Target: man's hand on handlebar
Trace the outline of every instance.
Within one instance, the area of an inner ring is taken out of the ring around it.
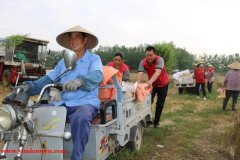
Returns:
[[[65,83],[64,83],[63,87],[63,91],[77,91],[75,90],[79,89],[79,87],[83,85],[83,80],[79,79],[75,79],[77,80],[71,80]]]

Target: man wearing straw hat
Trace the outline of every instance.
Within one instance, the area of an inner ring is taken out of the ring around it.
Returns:
[[[206,70],[203,65],[204,62],[203,61],[199,61],[196,66],[194,70],[194,77],[196,81],[196,90],[197,98],[201,98],[199,96],[199,92],[200,86],[203,94],[203,100],[206,101],[206,95],[205,86]]]
[[[227,104],[231,96],[232,96],[233,101],[232,104],[232,111],[234,111],[236,107],[237,103],[238,96],[240,88],[240,63],[236,61],[229,65],[228,64],[228,68],[230,68],[226,74],[224,82],[224,86],[226,89],[226,96],[223,102],[223,110],[225,110],[227,106]]]
[[[90,130],[90,122],[97,114],[98,109],[100,105],[100,101],[98,97],[98,86],[103,79],[102,70],[102,64],[101,60],[99,56],[92,53],[88,50],[93,48],[97,45],[98,41],[97,37],[93,34],[87,30],[80,26],[76,26],[69,29],[57,36],[56,41],[62,46],[75,52],[78,59],[75,68],[64,75],[58,80],[58,83],[63,84],[63,90],[60,94],[60,100],[52,102],[55,106],[65,106],[67,110],[67,119],[70,120],[71,129],[73,144],[73,149],[72,153],[71,160],[79,160],[83,159],[84,148],[87,143]],[[58,62],[59,63],[55,66],[54,70],[47,75],[36,81],[30,81],[24,82],[22,86],[21,86],[28,95],[34,95],[38,94],[45,85],[53,82],[62,72],[66,70],[63,59]]]

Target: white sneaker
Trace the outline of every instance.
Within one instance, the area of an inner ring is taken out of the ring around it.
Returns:
[[[203,100],[206,101],[206,97],[204,97]]]

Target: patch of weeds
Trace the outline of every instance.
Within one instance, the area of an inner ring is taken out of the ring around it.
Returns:
[[[169,118],[172,120],[173,120],[179,117],[193,116],[191,115],[195,112],[196,106],[195,106],[192,104],[187,104],[185,105],[180,109],[173,111],[175,112],[170,112],[164,113],[163,111],[162,118],[162,119]],[[174,121],[176,122],[178,121]]]
[[[220,109],[212,108],[206,108],[204,109],[200,112],[197,113],[197,117],[198,116],[205,118],[210,116],[219,115],[230,115],[233,113],[226,111],[224,111]]]
[[[172,136],[175,132],[173,131],[173,127],[175,126],[167,126],[161,127],[161,125],[158,129],[152,128],[150,128],[144,129],[144,136],[142,145],[140,151],[136,152],[131,151],[131,150],[126,147],[124,148],[120,151],[114,156],[109,156],[111,157],[107,159],[110,160],[121,160],[125,159],[130,160],[139,160],[143,159],[144,160],[149,158],[149,155],[154,155],[155,153],[154,147],[155,148],[157,144],[166,144],[167,142],[167,137],[168,137]]]
[[[112,155],[106,160],[122,160],[126,159],[131,160],[135,160],[135,158],[134,158],[136,154],[136,152],[134,152],[129,149],[125,147],[126,148],[122,148],[116,155]]]

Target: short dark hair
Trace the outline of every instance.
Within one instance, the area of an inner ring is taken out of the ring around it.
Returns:
[[[154,51],[152,52],[156,53],[156,51],[155,47],[151,46],[146,46],[148,47],[144,50],[147,51]]]
[[[116,53],[115,53],[114,57],[119,56],[120,56],[123,61],[123,53],[119,52],[118,52]]]

